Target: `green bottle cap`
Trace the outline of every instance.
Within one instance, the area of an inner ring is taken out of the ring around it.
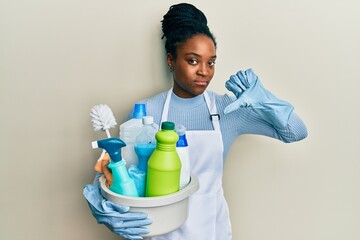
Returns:
[[[162,130],[174,130],[175,128],[175,124],[172,122],[162,122],[161,127]]]

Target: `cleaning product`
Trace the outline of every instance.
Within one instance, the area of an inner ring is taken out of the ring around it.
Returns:
[[[147,173],[147,166],[148,160],[150,156],[153,152],[155,150],[156,144],[155,134],[157,133],[158,129],[158,125],[154,123],[154,121],[153,116],[146,116],[142,118],[142,121],[143,125],[138,135],[135,140],[135,151],[138,157],[138,168],[143,171]]]
[[[176,150],[180,158],[181,162],[180,185],[180,190],[187,186],[190,181],[190,160],[188,144],[186,137],[186,130],[185,126],[181,125],[177,125],[175,130],[178,135],[179,135],[179,139],[176,144]]]
[[[108,138],[92,142],[92,148],[101,148],[106,150],[110,157],[111,161],[108,167],[112,170],[113,182],[111,186],[110,185],[110,190],[114,192],[122,195],[134,197],[138,197],[137,190],[134,181],[130,178],[126,168],[125,162],[122,158],[121,153],[121,148],[127,145],[120,139],[118,138]]]
[[[145,196],[145,188],[147,167],[147,163],[150,156],[153,152],[156,146],[155,134],[158,130],[158,125],[154,123],[152,116],[144,116],[142,120],[143,125],[138,135],[135,140],[135,146],[134,144],[135,151],[138,157],[138,166],[130,165],[128,169],[129,174],[132,179],[134,179],[137,190],[140,197]]]
[[[143,124],[142,123],[142,117],[147,115],[146,114],[146,108],[145,104],[135,104],[134,107],[133,114],[133,118],[121,124],[119,128],[120,129],[119,138],[123,140],[126,144],[126,145],[122,150],[121,149],[123,158],[126,160],[126,164],[127,168],[131,165],[137,165],[138,159],[134,149],[135,139],[139,132]]]
[[[174,131],[175,125],[173,122],[163,122],[161,125],[161,130],[157,132],[155,136],[157,141],[156,148],[150,157],[148,161],[148,167],[146,185],[146,195],[147,197],[167,195],[179,191],[180,181],[181,162],[178,155],[176,151],[176,143],[179,138],[178,134]]]

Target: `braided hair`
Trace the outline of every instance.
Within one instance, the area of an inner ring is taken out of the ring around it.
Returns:
[[[177,47],[184,43],[188,39],[197,34],[202,34],[208,36],[213,42],[216,48],[216,43],[215,38],[208,28],[207,23],[207,19],[203,12],[198,9],[194,6],[190,4],[186,3],[179,3],[181,4],[172,5],[167,13],[163,17],[162,24],[162,28],[163,34],[162,38],[166,38],[165,44],[165,48],[166,52],[171,54],[176,59],[176,51]]]

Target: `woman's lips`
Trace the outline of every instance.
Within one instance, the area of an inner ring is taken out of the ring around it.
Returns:
[[[194,83],[199,86],[204,86],[208,85],[208,82],[206,81],[195,81]]]

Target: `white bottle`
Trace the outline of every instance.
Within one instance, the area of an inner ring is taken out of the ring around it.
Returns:
[[[190,166],[190,161],[189,150],[187,141],[186,136],[186,129],[183,125],[178,125],[175,130],[179,136],[179,139],[176,145],[176,150],[178,154],[181,161],[181,165],[180,182],[180,190],[187,186],[190,181],[190,173],[191,175]]]
[[[121,149],[121,152],[122,156],[126,163],[127,168],[131,165],[137,165],[138,163],[138,158],[136,154],[134,149],[135,141],[136,136],[138,135],[143,125],[142,122],[142,117],[146,116],[146,113],[145,104],[135,104],[133,114],[133,118],[123,123],[119,126],[120,131],[119,138],[125,142],[126,146]]]

